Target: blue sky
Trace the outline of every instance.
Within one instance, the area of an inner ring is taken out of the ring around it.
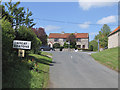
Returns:
[[[108,3],[110,2],[105,3],[101,3],[97,2],[93,3],[91,2],[87,3],[77,2],[21,2],[20,6],[22,6],[26,8],[26,9],[29,8],[30,12],[31,10],[33,14],[31,18],[33,18],[36,25],[35,24],[34,28],[44,27],[47,34],[48,36],[50,32],[51,33],[61,33],[61,31],[64,31],[66,33],[75,33],[73,32],[82,33],[89,33],[89,35],[90,41],[94,39],[94,37],[101,29],[103,25],[97,25],[100,24],[108,24],[110,27],[112,32],[115,28],[117,28],[118,19],[117,21],[118,12],[118,7],[117,3],[112,3],[114,2]],[[70,22],[76,23],[77,24],[65,23],[55,22],[44,20],[45,19],[55,20],[59,21]],[[117,25],[116,26],[112,26],[115,25]],[[35,19],[38,18],[40,19]]]

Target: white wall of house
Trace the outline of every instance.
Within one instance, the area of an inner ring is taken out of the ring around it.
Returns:
[[[120,38],[120,32],[116,32],[118,33],[115,33],[109,36],[108,39],[108,48],[112,48],[120,46],[120,40],[119,42]]]
[[[77,41],[76,43],[77,45],[81,45],[81,47],[82,49],[84,44],[85,45],[85,49],[88,49],[89,47],[88,48],[89,42],[88,38],[84,39],[81,39],[81,41]]]
[[[54,43],[58,43],[62,46],[64,45],[64,42],[62,38],[58,38],[60,39],[56,42],[54,40],[54,38],[48,38],[48,45],[51,45],[52,48]]]

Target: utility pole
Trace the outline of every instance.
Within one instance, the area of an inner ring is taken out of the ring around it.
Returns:
[[[98,40],[98,53],[99,51],[99,38]]]

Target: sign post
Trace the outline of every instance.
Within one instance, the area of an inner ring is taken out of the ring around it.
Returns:
[[[18,56],[20,57],[24,57],[25,53],[26,48],[27,49],[31,49],[31,41],[24,41],[18,40],[14,40],[13,43],[13,48],[19,49],[18,50]]]

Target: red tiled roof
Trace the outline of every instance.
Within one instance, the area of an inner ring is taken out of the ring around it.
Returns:
[[[48,38],[68,38],[68,36],[72,33],[63,33],[65,34],[59,33],[50,33]],[[73,34],[77,37],[75,38],[88,38],[89,37],[88,33],[75,33]]]
[[[109,34],[110,35],[118,31],[119,29],[120,31],[120,27],[119,25],[116,29]]]

